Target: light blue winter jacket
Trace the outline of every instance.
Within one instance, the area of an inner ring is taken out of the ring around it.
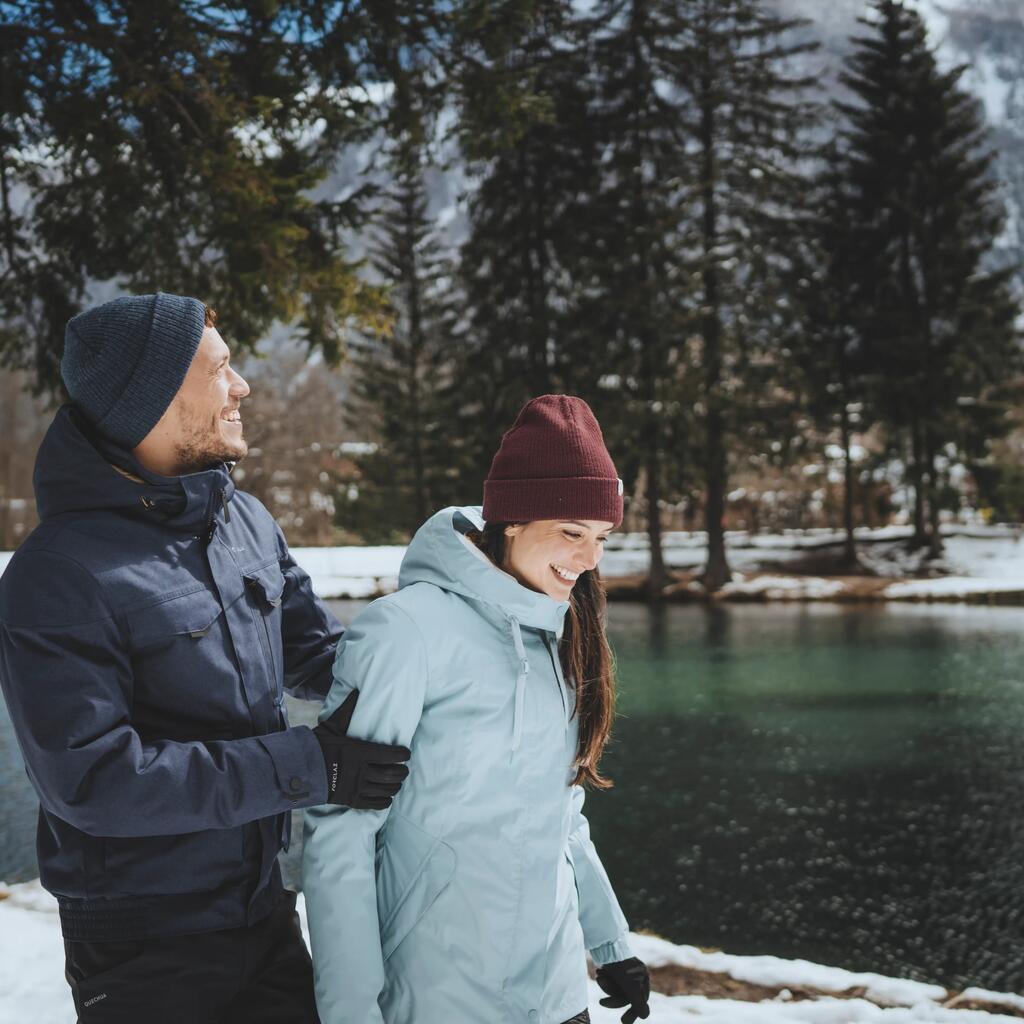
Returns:
[[[361,691],[349,732],[358,737],[411,746],[410,775],[388,812],[362,811],[327,805],[306,810],[303,872],[319,1009],[323,1024],[560,1024],[587,1006],[586,949],[600,965],[629,957],[628,927],[589,835],[581,787],[571,785],[577,737],[572,691],[564,683],[555,645],[568,605],[528,589],[490,563],[463,534],[482,525],[479,508],[448,508],[434,515],[416,534],[403,561],[397,593],[373,602],[352,623],[337,651],[333,685],[321,717],[329,717],[353,687]]]

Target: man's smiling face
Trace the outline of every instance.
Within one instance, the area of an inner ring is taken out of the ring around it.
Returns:
[[[230,365],[230,351],[215,327],[206,327],[180,389],[160,420],[136,451],[141,462],[159,473],[170,476],[199,472],[226,462],[239,461],[247,452],[240,411],[240,401],[250,393],[247,383]]]

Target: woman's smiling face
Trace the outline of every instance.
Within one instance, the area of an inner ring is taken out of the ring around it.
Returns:
[[[585,520],[537,520],[507,527],[505,531],[506,541],[504,568],[525,586],[545,594],[558,601],[567,601],[580,574],[596,568],[603,555],[604,543],[615,524],[608,522]]]

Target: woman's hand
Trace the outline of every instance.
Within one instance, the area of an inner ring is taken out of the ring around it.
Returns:
[[[638,1018],[647,1019],[650,1013],[648,1005],[650,990],[650,981],[646,965],[635,956],[626,960],[605,965],[597,969],[596,980],[607,996],[599,1001],[602,1006],[616,1009],[629,1006],[621,1018],[622,1024],[633,1024]]]

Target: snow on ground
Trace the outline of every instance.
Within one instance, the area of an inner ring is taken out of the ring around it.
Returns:
[[[863,1024],[917,1024],[922,1021],[937,1024],[989,1024],[1017,1019],[981,1011],[945,1009],[930,1003],[908,1008],[881,1008],[864,1000],[825,999],[812,1001],[747,1003],[724,1000],[711,1000],[698,996],[662,996],[655,993],[651,998],[650,1024],[681,1024],[698,1021],[714,1024]],[[591,1010],[592,1024],[618,1024],[620,1016],[593,1003]]]
[[[921,552],[908,552],[903,543],[910,535],[910,527],[897,526],[857,531],[858,556],[873,576],[853,578],[880,583],[869,595],[875,599],[906,600],[958,600],[985,595],[1024,594],[1024,529],[1009,527],[948,527],[944,529],[945,553],[940,564],[928,566]],[[838,530],[816,529],[769,534],[730,531],[726,536],[729,563],[736,578],[721,592],[724,598],[782,600],[835,600],[864,593],[851,594],[850,581],[800,573],[798,562],[838,550],[844,536]],[[368,598],[395,590],[404,546],[378,546],[374,547],[292,548],[296,561],[311,575],[316,592],[323,598]],[[650,562],[645,534],[612,534],[601,567],[607,580],[643,575]],[[696,571],[704,564],[706,539],[702,532],[668,532],[664,538],[665,561],[672,570]],[[6,565],[11,553],[0,552],[0,573]],[[941,573],[931,578],[913,578],[924,571]],[[701,592],[697,583],[683,589]]]
[[[1019,585],[1024,579],[1024,533],[1010,536],[951,536],[946,539],[943,561],[955,575],[993,580],[1016,581]]]
[[[646,935],[633,935],[634,951],[653,968],[674,965],[730,975],[738,980],[781,988],[780,997],[756,1003],[694,996],[669,996],[653,993],[651,999],[651,1024],[691,1024],[696,1021],[718,1024],[914,1024],[993,1024],[1014,1019],[999,1013],[944,1008],[938,1004],[947,994],[941,987],[766,956],[742,957],[706,952]],[[35,882],[8,886],[0,883],[0,993],[0,1021],[39,1024],[74,1024],[75,1014],[63,973],[63,948],[55,900]],[[836,992],[863,986],[865,999],[824,998],[800,1001],[788,997],[788,988],[809,986]],[[601,1007],[598,1002],[603,994],[591,981],[590,1010],[594,1024],[618,1024],[621,1013]],[[963,996],[1016,1008],[1024,1007],[1024,998],[969,989]],[[299,911],[305,933],[305,905],[300,895]]]
[[[941,1001],[946,997],[946,990],[941,986],[887,977],[871,973],[858,973],[801,960],[787,960],[770,956],[736,956],[721,952],[705,952],[695,947],[674,944],[652,935],[634,935],[631,940],[635,953],[651,967],[676,965],[714,973],[727,974],[735,979],[757,985],[793,988],[809,987],[839,992],[852,988],[863,988],[865,996],[870,1001],[884,1005],[911,1007],[921,1003]]]
[[[980,579],[953,576],[949,577],[893,583],[885,589],[885,598],[892,600],[921,599],[948,599],[968,598],[974,595],[1017,594],[1024,592],[1024,577],[1020,577],[1015,580],[1002,580]]]
[[[841,582],[812,576],[781,576],[768,574],[736,579],[725,585],[722,589],[723,596],[756,595],[768,600],[828,600],[841,594],[845,588]]]
[[[972,987],[962,991],[961,996],[964,1000],[989,1001],[996,1001],[1020,1011],[1024,1011],[1024,997],[1012,994],[997,994],[985,989]]]
[[[347,597],[357,599],[390,592],[396,589],[400,565],[405,552],[405,546],[375,546],[371,547],[303,547],[291,549],[292,557],[312,578],[316,592],[323,598]]]
[[[0,976],[0,1020],[12,1024],[74,1024],[76,1017],[63,973],[64,953],[55,900],[42,890],[36,882],[8,887],[0,885],[0,893],[8,893],[8,898],[0,902]]]
[[[908,553],[899,542],[909,537],[910,527],[897,526],[857,531],[859,558],[879,577],[894,579],[883,596],[896,599],[962,596],[974,594],[1024,591],[1024,531],[1008,527],[946,528],[945,554],[940,567],[949,575],[928,579],[907,579],[922,569],[922,555]],[[843,533],[834,530],[814,529],[755,535],[742,531],[729,531],[726,536],[729,562],[738,578],[724,589],[725,596],[760,596],[772,599],[828,600],[843,594],[844,586],[833,579],[787,573],[792,564],[843,542]],[[356,548],[293,548],[295,559],[312,575],[316,591],[323,597],[363,597],[395,588],[404,546]],[[645,534],[612,534],[601,567],[607,580],[646,573],[649,557]],[[681,570],[697,570],[705,560],[706,539],[703,532],[668,532],[663,539],[667,566]]]

